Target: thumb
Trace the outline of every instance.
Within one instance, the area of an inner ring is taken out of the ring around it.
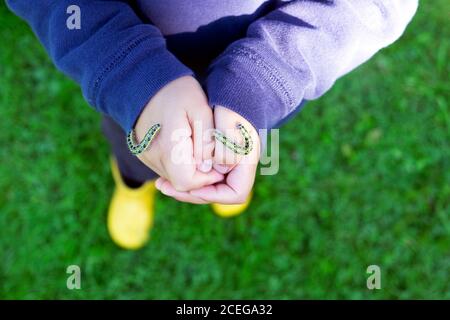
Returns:
[[[223,174],[225,174],[229,172],[241,161],[242,157],[241,155],[237,154],[224,145],[220,140],[216,140],[215,144],[214,157],[214,164],[213,166],[215,170]],[[218,128],[220,134],[224,135],[229,140],[231,140],[237,143],[241,143],[242,137],[233,129],[229,129],[221,132]]]

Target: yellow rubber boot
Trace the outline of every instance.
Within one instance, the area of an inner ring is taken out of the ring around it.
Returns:
[[[154,181],[150,181],[138,188],[130,188],[124,182],[120,174],[116,161],[111,158],[111,167],[112,173],[115,183],[115,190],[111,200],[107,220],[107,225],[109,233],[113,241],[119,246],[125,249],[131,250],[135,250],[144,246],[149,239],[150,231],[153,225],[154,215],[154,202],[156,191]]]
[[[223,218],[230,218],[241,214],[246,210],[250,203],[252,198],[252,193],[250,193],[250,194],[246,200],[243,204],[230,205],[215,203],[211,204],[211,206],[215,214]]]

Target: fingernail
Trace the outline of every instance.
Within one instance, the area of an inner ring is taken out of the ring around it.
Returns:
[[[229,167],[223,165],[215,164],[214,167],[214,169],[220,173],[225,174],[229,171]]]
[[[211,171],[213,163],[212,164],[212,159],[208,159],[206,160],[205,160],[200,164],[199,169],[201,171],[204,173],[207,173]]]
[[[155,181],[155,185],[156,189],[160,190],[161,185],[161,181],[162,180],[158,179]]]

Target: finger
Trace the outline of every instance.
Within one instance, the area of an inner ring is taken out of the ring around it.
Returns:
[[[216,184],[217,183],[223,181],[224,177],[223,174],[220,173],[215,170],[211,170],[210,172],[206,173],[201,172],[199,171],[195,171],[190,185],[190,189],[195,189],[200,188],[204,186]]]
[[[212,203],[229,204],[236,204],[239,202],[237,198],[238,198],[238,193],[225,183],[221,183],[216,185],[211,185],[190,191],[189,192],[191,195],[198,198]]]
[[[193,157],[193,144],[192,139],[185,137],[177,142],[171,153],[167,155],[163,158],[164,167],[168,175],[164,177],[170,181],[173,187],[178,191],[187,191],[207,185],[216,183],[219,181],[223,180],[223,175],[215,170],[212,170],[207,173],[202,172],[196,169]]]
[[[213,164],[213,168],[218,172],[225,175],[226,174],[232,170],[235,165],[229,165],[217,164]]]
[[[242,158],[242,156],[234,152],[226,146],[220,141],[216,139],[216,143],[214,153],[214,162],[216,170],[224,174],[225,174],[232,170],[234,166],[240,162]],[[219,131],[229,139],[239,144],[242,143],[242,137],[238,134],[236,134],[236,130],[232,129],[231,130],[227,130],[223,132]]]
[[[156,185],[157,189],[167,196],[174,198],[179,201],[184,202],[186,202],[196,204],[204,204],[208,203],[208,202],[202,199],[189,194],[188,192],[180,192],[175,189],[168,180],[161,178],[159,178],[156,183]]]
[[[204,186],[214,184],[224,180],[224,176],[215,170],[211,170],[209,173],[204,173],[190,166],[179,165],[169,170],[168,169],[169,175],[167,178],[171,183],[174,188],[178,191],[188,191],[194,189],[200,188]]]
[[[211,141],[204,144],[203,147],[203,160],[201,164],[197,167],[200,171],[206,173],[212,170],[213,166],[213,157],[215,145],[215,143],[212,139]]]
[[[215,144],[212,135],[214,127],[214,123],[212,111],[210,107],[206,105],[197,110],[191,114],[189,114],[189,120],[193,134],[193,156],[198,169],[203,172],[209,172],[212,168],[212,161]]]
[[[221,183],[216,185],[212,185],[190,191],[189,193],[194,196],[200,198],[205,201],[226,204],[235,204],[244,203],[249,195],[253,186],[256,172],[256,166],[248,164],[238,164],[227,176],[225,183]]]

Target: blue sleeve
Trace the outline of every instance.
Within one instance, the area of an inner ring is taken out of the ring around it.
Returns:
[[[376,52],[392,43],[399,38],[416,11],[418,4],[418,0],[329,0],[325,1],[309,0],[282,0],[279,7],[274,11],[254,22],[248,28],[246,37],[233,43],[211,64],[207,81],[207,88],[210,104],[224,106],[240,114],[258,128],[270,128],[289,116],[303,100],[313,100],[318,98],[330,89],[336,80],[372,57]]]
[[[128,132],[134,125],[143,108],[155,93],[166,84],[184,75],[191,75],[192,71],[184,65],[166,49],[165,39],[155,26],[143,23],[126,1],[62,0],[7,0],[8,5],[17,15],[26,20],[46,49],[56,66],[80,85],[85,98],[95,109],[112,117]],[[67,20],[71,15],[67,10],[72,4],[80,7],[80,29],[71,29],[67,27]]]

